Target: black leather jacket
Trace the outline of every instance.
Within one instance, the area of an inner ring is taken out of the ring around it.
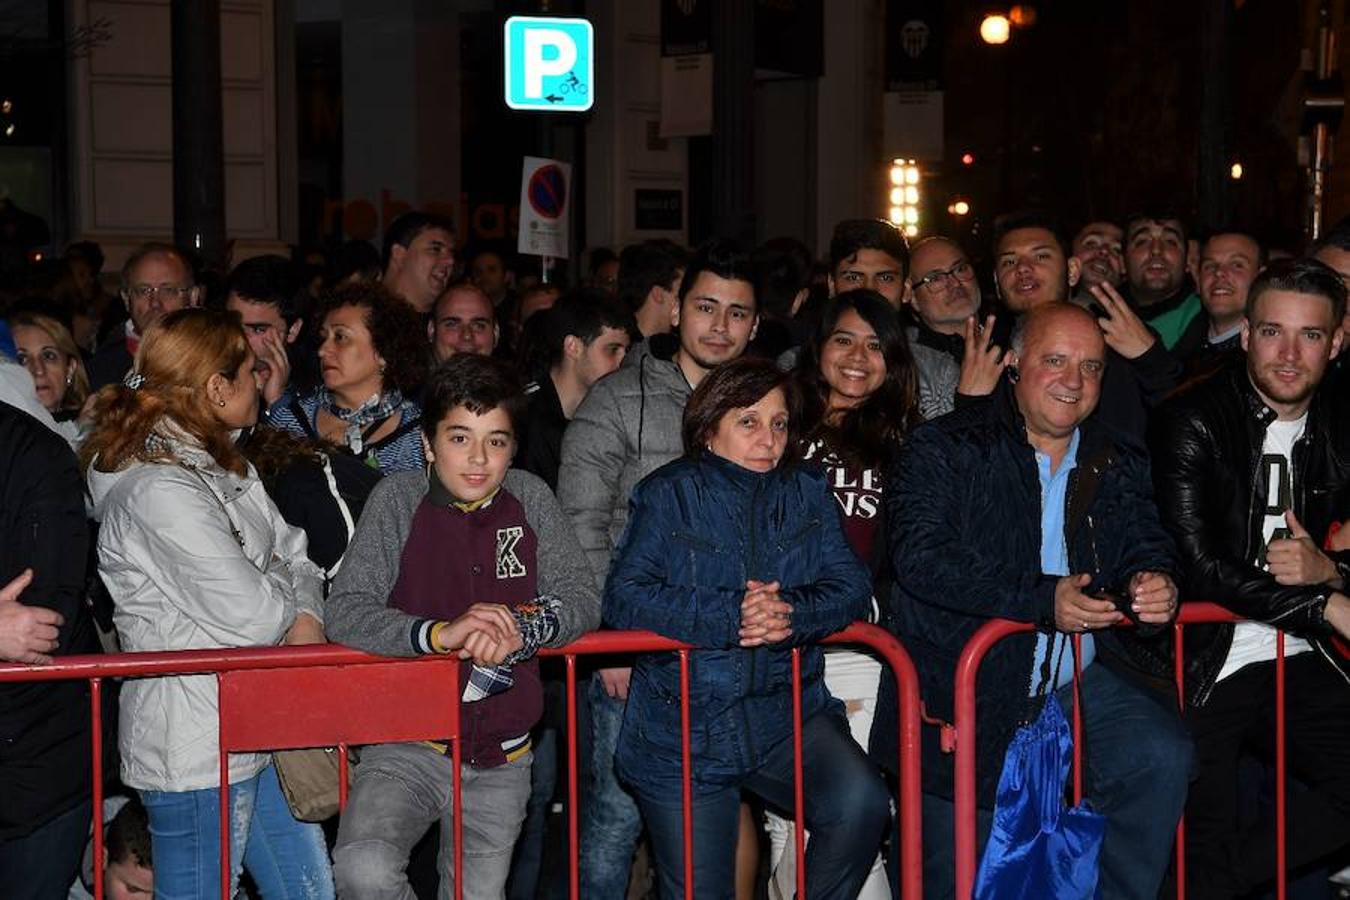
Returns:
[[[1285,586],[1253,562],[1263,539],[1264,499],[1267,495],[1266,472],[1259,463],[1267,426],[1277,417],[1250,385],[1244,358],[1167,404],[1155,417],[1150,437],[1158,504],[1165,525],[1176,540],[1183,564],[1182,594],[1184,598],[1217,602],[1244,618],[1266,622],[1311,641],[1318,652],[1350,680],[1346,663],[1328,641],[1333,631],[1323,618],[1330,589],[1327,585]],[[1303,437],[1295,444],[1292,461],[1294,513],[1319,543],[1333,521],[1350,513],[1350,417],[1335,408],[1343,394],[1325,384],[1314,395]],[[1205,704],[1231,645],[1234,625],[1220,624],[1186,628],[1186,663],[1187,699],[1196,706]],[[1142,641],[1135,659],[1156,675],[1171,676],[1170,636],[1163,642]],[[1350,571],[1350,552],[1331,554],[1343,579]]]

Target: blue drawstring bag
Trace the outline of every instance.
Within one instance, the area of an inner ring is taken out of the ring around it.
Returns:
[[[1098,862],[1105,829],[1105,817],[1092,811],[1086,802],[1070,809],[1065,802],[1065,786],[1072,762],[1072,733],[1058,702],[1046,694],[1038,718],[1018,730],[1009,745],[996,794],[993,823],[972,896],[976,900],[1091,900],[1097,896]]]

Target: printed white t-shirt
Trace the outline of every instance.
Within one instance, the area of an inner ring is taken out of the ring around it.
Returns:
[[[1266,476],[1267,488],[1261,545],[1258,549],[1256,563],[1266,569],[1265,550],[1277,530],[1288,528],[1283,513],[1292,507],[1293,485],[1292,455],[1294,446],[1305,430],[1307,413],[1296,420],[1271,422],[1266,432],[1260,465]],[[1250,663],[1274,660],[1276,653],[1277,628],[1263,623],[1241,622],[1236,625],[1232,643],[1217,680],[1222,680]],[[1309,642],[1286,633],[1284,651],[1286,657],[1310,650]]]

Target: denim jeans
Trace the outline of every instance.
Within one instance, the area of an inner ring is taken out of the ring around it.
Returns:
[[[824,682],[832,696],[844,703],[849,730],[855,742],[866,750],[875,716],[880,678],[890,673],[870,654],[846,649],[830,648],[825,651]],[[795,823],[791,816],[785,817],[770,811],[765,814],[770,838],[770,871],[769,898],[792,898],[796,888]],[[890,900],[892,892],[883,857],[879,854],[867,879],[858,895],[858,900]]]
[[[619,783],[614,768],[614,758],[626,704],[608,696],[597,673],[592,679],[589,689],[592,741],[590,790],[581,827],[580,850],[580,894],[588,900],[625,900],[632,861],[642,826],[642,819],[634,799]]]
[[[922,796],[923,874],[923,900],[955,900],[955,861],[954,844],[955,808],[952,800],[924,792]],[[990,810],[978,809],[977,814],[976,836],[977,842],[976,860],[981,858],[992,826],[993,814]],[[899,871],[898,858],[894,860],[895,871]]]
[[[281,790],[274,767],[270,765],[257,775],[229,787],[232,806],[230,856],[232,886],[236,886],[242,869],[248,869],[264,900],[331,900],[334,896],[332,874],[320,826],[295,820]],[[218,787],[192,791],[172,792],[145,790],[140,792],[150,822],[156,900],[216,900],[220,895],[220,792]]]
[[[1171,858],[1177,824],[1183,810],[1195,761],[1192,740],[1176,709],[1159,696],[1133,686],[1100,663],[1084,669],[1080,689],[1083,724],[1084,793],[1095,811],[1105,816],[1107,824],[1100,859],[1099,889],[1102,900],[1155,900]],[[1072,713],[1072,684],[1055,693],[1068,718]]]
[[[555,791],[558,773],[558,730],[550,727],[537,727],[533,739],[533,761],[531,773],[531,790],[524,822],[515,849],[506,891],[507,900],[534,900],[538,891],[551,803]]]
[[[334,854],[334,872],[340,897],[356,900],[415,900],[406,873],[410,852],[433,822],[440,821],[443,842],[438,858],[440,877],[439,898],[446,900],[453,895],[453,762],[449,756],[423,744],[391,744],[366,747],[355,769],[347,808],[341,817]],[[461,767],[464,870],[462,879],[464,900],[499,900],[503,897],[513,848],[523,822],[530,793],[531,753],[493,768]]]
[[[19,838],[0,841],[0,883],[6,900],[65,900],[68,890],[78,874],[80,862],[91,826],[91,804],[87,799],[70,810],[55,817],[32,832]]]
[[[854,900],[869,875],[890,819],[888,791],[881,776],[849,734],[843,721],[828,713],[819,713],[804,722],[802,743],[805,822],[811,833],[805,856],[807,895],[814,900]],[[764,765],[739,784],[694,797],[692,805],[694,894],[702,900],[734,900],[734,873],[741,789],[749,790],[780,810],[792,809],[794,785],[792,740],[785,740],[771,751]],[[650,832],[662,900],[681,900],[684,896],[684,858],[682,798],[641,794],[638,799]]]
[[[1178,714],[1159,698],[1131,685],[1098,662],[1084,670],[1080,689],[1084,732],[1084,796],[1108,820],[1099,863],[1099,887],[1101,900],[1156,900],[1168,864],[1193,765],[1193,745]],[[923,795],[924,871],[925,900],[945,900],[954,896],[953,818],[950,800]],[[980,810],[977,823],[978,853],[982,853],[993,820],[989,811]],[[1067,718],[1072,716],[1072,684],[1055,692]]]

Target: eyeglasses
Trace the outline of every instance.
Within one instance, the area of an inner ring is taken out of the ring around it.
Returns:
[[[963,260],[950,268],[945,270],[934,270],[915,282],[913,286],[915,290],[926,287],[935,291],[948,289],[950,278],[961,282],[970,282],[974,276],[973,266],[967,261]]]
[[[154,285],[148,284],[138,284],[130,286],[127,293],[135,299],[144,301],[159,296],[167,300],[171,298],[185,299],[193,289],[190,285],[186,287],[169,284]]]

